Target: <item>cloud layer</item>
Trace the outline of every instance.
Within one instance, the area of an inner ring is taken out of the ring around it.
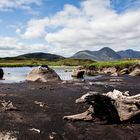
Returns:
[[[70,56],[76,52],[82,50],[97,50],[103,47],[110,47],[113,49],[118,50],[131,49],[140,50],[140,4],[136,1],[133,6],[129,7],[130,3],[128,4],[125,0],[124,7],[125,11],[118,12],[110,2],[110,0],[85,0],[81,2],[79,7],[69,4],[65,4],[63,9],[56,13],[55,14],[38,19],[30,19],[25,25],[20,28],[18,27],[15,32],[16,32],[18,36],[18,40],[14,41],[8,45],[7,50],[13,48],[17,51],[16,55],[20,52],[40,51],[54,53],[66,56]],[[39,5],[41,2],[41,0],[13,0],[12,2],[9,0],[4,0],[0,2],[0,8],[7,8],[18,7],[18,6],[22,7],[27,6],[34,3],[34,4]],[[27,45],[23,40],[29,41],[33,41],[42,40],[41,44],[34,44]],[[1,38],[0,41],[0,48],[4,50],[3,45],[5,43],[1,43]],[[119,5],[119,0],[117,0],[117,4]],[[10,44],[14,44],[11,47]],[[128,1],[131,2],[131,0]]]
[[[30,10],[30,6],[28,5],[33,4],[40,5],[42,1],[43,0],[0,0],[0,10],[6,11],[16,9],[21,9]]]
[[[81,2],[80,9],[72,5],[65,5],[63,10],[57,13],[51,17],[45,17],[41,19],[33,19],[28,22],[26,31],[23,35],[26,39],[30,39],[41,38],[45,37],[46,42],[50,45],[50,52],[61,54],[65,54],[65,55],[69,56],[76,52],[76,51],[89,49],[91,50],[95,50],[105,46],[111,47],[116,50],[129,49],[129,48],[136,49],[140,50],[140,45],[139,47],[140,41],[140,9],[132,10],[127,10],[126,12],[119,14],[111,8],[110,1],[108,0],[102,1],[104,0],[85,0],[87,1]]]
[[[41,50],[47,51],[47,46],[44,46],[46,45],[40,43],[39,45],[39,43],[33,44],[27,44],[22,42],[18,39],[14,37],[6,37],[0,36],[0,48],[1,56],[4,57],[16,56],[20,54],[28,53],[33,51],[35,52],[39,52]]]

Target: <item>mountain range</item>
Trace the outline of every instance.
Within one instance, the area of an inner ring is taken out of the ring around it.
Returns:
[[[130,49],[123,51],[119,51],[117,52],[108,47],[105,47],[97,51],[90,51],[88,50],[80,51],[73,55],[71,58],[75,58],[75,59],[79,58],[80,59],[87,59],[99,61],[109,61],[121,59],[128,58],[140,58],[140,51],[135,51]]]
[[[71,57],[69,58],[78,59],[86,59],[100,61],[109,61],[122,59],[127,58],[140,58],[140,51],[135,51],[131,49],[126,50],[122,51],[119,51],[117,52],[112,49],[108,47],[105,47],[97,51],[92,51],[86,50],[80,51],[76,53]],[[20,55],[16,57],[8,57],[5,59],[16,59],[14,58],[19,59],[46,59],[50,61],[56,61],[61,59],[65,59],[65,57],[59,55],[47,53],[37,52],[35,53],[31,53]]]

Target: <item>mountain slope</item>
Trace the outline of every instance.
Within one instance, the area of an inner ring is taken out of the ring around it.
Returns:
[[[22,55],[21,55],[14,58],[21,59],[42,59],[53,60],[57,60],[65,58],[63,57],[58,55],[47,53],[38,52],[36,53],[30,53]]]
[[[140,51],[135,51],[131,49],[127,49],[129,50],[121,51],[117,52],[121,57],[122,58],[140,58]]]
[[[87,50],[78,52],[72,56],[72,58],[87,59],[95,60],[100,61],[109,61],[114,60],[121,59],[120,55],[118,54],[113,50],[107,47],[102,48],[101,50],[97,51],[89,51]]]

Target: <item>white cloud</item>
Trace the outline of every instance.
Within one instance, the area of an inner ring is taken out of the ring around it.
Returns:
[[[0,47],[1,57],[6,57],[10,56],[8,57],[15,56],[21,54],[32,52],[34,51],[35,52],[40,52],[40,49],[46,51],[47,53],[47,49],[48,49],[46,45],[42,44],[26,44],[22,42],[18,39],[13,37],[6,37],[0,36]]]
[[[132,48],[140,50],[139,43],[140,45],[140,9],[128,11],[122,14],[118,14],[113,10],[111,9],[110,5],[109,0],[101,1],[103,0],[87,0],[82,2],[80,8],[70,5],[65,5],[64,10],[57,13],[51,17],[46,17],[42,19],[34,19],[28,22],[27,28],[23,36],[27,39],[41,38],[45,38],[47,42],[50,47],[50,52],[57,53],[63,55],[69,56],[77,51],[82,50],[88,50],[86,49],[95,50],[107,46],[111,47],[116,50]]]
[[[29,5],[32,4],[40,5],[42,1],[43,0],[0,0],[0,10],[8,11],[14,9],[21,8],[26,10],[31,11],[31,9]]]
[[[35,19],[30,20],[28,24],[28,28],[26,32],[22,36],[27,39],[34,38],[38,38],[42,37],[46,35],[45,28],[49,21],[48,22],[48,18],[44,18],[46,19],[35,20]]]
[[[63,10],[50,17],[45,17],[41,19],[34,19],[28,22],[26,31],[22,36],[27,39],[41,38],[45,38],[50,47],[49,51],[55,53],[63,55],[69,56],[77,51],[90,49],[91,50],[96,50],[106,46],[110,47],[116,50],[121,50],[130,48],[140,50],[140,45],[139,47],[140,41],[140,9],[135,9],[127,10],[126,12],[119,14],[112,9],[111,9],[109,0],[86,0],[81,3],[80,8],[70,5],[65,5]]]

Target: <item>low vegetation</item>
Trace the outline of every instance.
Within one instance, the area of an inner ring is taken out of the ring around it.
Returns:
[[[0,59],[0,67],[17,67],[32,66],[30,67],[35,66],[43,65],[56,66],[78,66],[89,65],[95,62],[96,61],[89,60],[73,59],[64,59],[57,61],[49,61],[45,59]]]
[[[30,67],[35,66],[43,65],[56,66],[83,66],[87,68],[91,68],[95,67],[95,68],[112,67],[118,67],[122,68],[127,66],[135,64],[140,63],[140,60],[136,59],[129,59],[113,61],[98,62],[90,60],[75,59],[67,58],[68,59],[63,59],[56,61],[49,61],[45,59],[0,59],[0,67],[19,67],[32,66]]]
[[[95,62],[89,65],[86,65],[87,68],[98,68],[111,67],[115,67],[124,68],[124,67],[136,64],[140,63],[140,60],[136,59],[126,59],[122,60],[113,61],[101,62]]]

